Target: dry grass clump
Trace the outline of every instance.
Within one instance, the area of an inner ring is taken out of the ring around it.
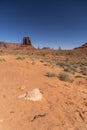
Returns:
[[[85,78],[85,77],[80,75],[76,75],[75,78]]]
[[[0,62],[3,62],[4,61],[5,63],[6,59],[2,57],[0,57],[0,58]]]
[[[66,72],[61,72],[58,74],[57,74],[53,72],[47,72],[45,75],[45,76],[50,77],[56,77],[63,81],[73,82],[73,79],[70,78],[69,74],[65,73]]]
[[[59,72],[58,78],[63,81],[73,82],[73,80],[71,79],[67,73],[63,72],[61,72],[60,74]]]
[[[53,72],[47,72],[45,75],[45,76],[50,77],[57,77],[57,75]]]
[[[57,62],[56,65],[57,66],[61,67],[68,66],[69,66],[69,64],[65,62]]]
[[[87,67],[84,66],[80,68],[82,70],[79,72],[83,75],[86,75],[87,77]]]
[[[4,53],[4,51],[2,50],[0,50],[0,55],[3,55]]]
[[[56,65],[59,65],[57,66],[62,67],[65,72],[69,72],[70,73],[75,74],[76,71],[77,73],[77,66],[72,63],[68,62],[57,62]]]
[[[77,73],[77,69],[73,66],[68,66],[70,67],[65,67],[63,68],[65,72],[69,72],[70,73],[75,74],[76,71]]]
[[[77,65],[78,63],[79,67],[87,66],[87,62],[78,62]]]
[[[22,56],[19,56],[15,59],[18,60],[24,60],[26,58]]]
[[[0,53],[3,53],[3,50],[0,50]]]

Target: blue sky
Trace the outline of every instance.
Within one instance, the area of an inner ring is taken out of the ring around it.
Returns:
[[[40,46],[39,47],[49,46],[52,48],[57,48],[60,46],[64,49],[71,49],[75,47],[79,46],[84,43],[87,42],[87,4],[86,0],[12,0],[0,0],[0,41],[15,42],[22,42],[23,35],[24,36],[29,36],[32,40],[34,46],[36,47]]]

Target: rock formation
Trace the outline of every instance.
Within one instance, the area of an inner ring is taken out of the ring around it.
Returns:
[[[28,37],[23,37],[23,42],[22,43],[18,43],[6,42],[0,42],[0,49],[6,49],[19,50],[26,50],[24,49],[31,50],[36,48],[32,45],[31,39]]]
[[[3,48],[7,48],[7,46],[5,42],[0,42],[0,47]]]
[[[24,37],[23,40],[23,45],[28,45],[32,46],[32,43],[30,38],[28,37]]]
[[[44,47],[41,49],[46,50],[50,50],[52,48],[48,47]]]
[[[79,47],[73,49],[87,49],[87,43],[85,43]]]

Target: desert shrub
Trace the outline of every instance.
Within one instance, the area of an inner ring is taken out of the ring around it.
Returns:
[[[64,63],[60,62],[58,62],[55,64],[62,67],[63,65],[64,67]]]
[[[76,75],[75,78],[86,78],[80,75]]]
[[[70,67],[73,72],[76,72],[77,71],[75,67],[73,66]]]
[[[74,68],[78,68],[77,65],[73,65]]]
[[[74,74],[75,74],[76,71],[77,73],[77,68],[73,66],[70,64],[65,64],[67,65],[63,66],[64,71],[67,72]]]
[[[5,62],[6,61],[5,58],[1,58],[0,56],[0,61],[3,62],[4,61]]]
[[[65,63],[63,62],[57,62],[56,65],[61,67],[65,66]]]
[[[68,62],[58,62],[55,64],[61,67],[68,66],[70,66],[70,63]]]
[[[74,54],[71,52],[68,52],[65,54],[70,56]]]
[[[65,72],[69,72],[70,71],[68,67],[63,67],[63,68]]]
[[[47,54],[43,52],[37,55],[44,57],[47,56],[45,55]]]
[[[82,75],[87,75],[87,67],[82,67],[79,69],[81,69],[80,73],[84,74]]]
[[[18,60],[24,60],[26,58],[22,56],[19,56],[15,59]]]
[[[68,56],[65,60],[67,63],[69,60]]]
[[[3,53],[3,50],[0,50],[0,53]]]
[[[73,66],[70,67],[70,71],[72,74],[76,74],[74,73],[77,72],[77,69]]]
[[[48,77],[56,77],[57,75],[55,73],[51,72],[47,72],[46,75]]]
[[[59,55],[57,52],[55,54],[56,56]]]
[[[78,62],[77,65],[78,63],[79,67],[84,68],[82,67],[87,66],[87,62]]]
[[[59,79],[63,81],[67,81],[72,82],[74,80],[70,79],[70,78],[68,74],[64,72],[60,73],[59,72],[58,78],[59,76]]]

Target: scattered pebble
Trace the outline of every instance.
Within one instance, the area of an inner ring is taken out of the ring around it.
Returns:
[[[19,88],[22,90],[23,90],[27,87],[23,85]]]

